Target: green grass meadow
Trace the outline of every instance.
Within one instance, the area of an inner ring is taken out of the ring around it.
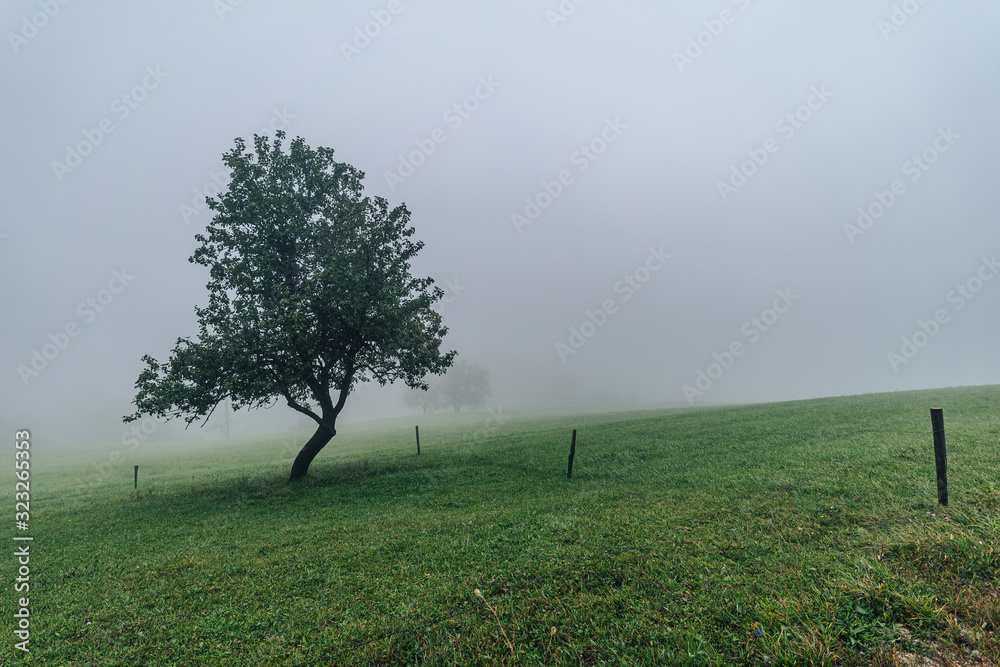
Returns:
[[[148,444],[108,462],[117,445],[56,454],[35,440],[31,450],[31,653],[15,650],[13,632],[4,632],[0,663],[9,665],[612,665],[1000,664],[1000,387],[992,386],[821,399],[745,406],[573,414],[514,412],[488,422],[488,413],[431,415],[342,427],[300,484],[285,483],[293,455],[308,432],[197,444]],[[937,505],[930,407],[945,408],[950,504]],[[16,560],[10,555],[3,562],[2,610],[9,628],[15,608]],[[565,477],[572,428],[579,432],[572,480]],[[421,456],[415,453],[413,425],[420,424]],[[3,496],[13,510],[13,472]],[[139,490],[133,490],[132,465],[139,465]]]

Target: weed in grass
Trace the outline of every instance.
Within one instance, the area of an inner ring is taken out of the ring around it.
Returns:
[[[491,606],[478,588],[474,590],[474,594],[480,598],[492,613],[496,620],[502,634],[505,643],[508,647],[511,653],[512,665],[516,665],[516,657],[513,644],[513,638],[515,635],[515,629],[512,620],[511,633],[511,637],[508,637],[495,607]]]
[[[546,647],[545,653],[543,657],[543,664],[548,658],[551,647],[551,643],[555,636],[557,631],[556,627],[553,626],[551,629],[549,641]]]

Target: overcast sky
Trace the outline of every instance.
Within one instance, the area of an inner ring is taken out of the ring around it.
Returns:
[[[10,0],[2,9],[3,218],[0,222],[4,324],[1,336],[3,427],[59,431],[82,425],[117,439],[145,353],[164,361],[177,337],[196,334],[194,306],[206,302],[207,272],[187,262],[210,215],[202,199],[228,180],[220,158],[238,138],[281,129],[365,171],[367,191],[408,207],[424,250],[413,268],[446,288],[447,345],[492,372],[495,407],[594,403],[693,404],[773,400],[998,382],[1000,113],[1000,6],[993,2],[722,0],[676,3],[647,0],[477,3],[449,1],[284,2],[201,0],[149,3]],[[363,391],[344,416],[401,410],[398,390]]]

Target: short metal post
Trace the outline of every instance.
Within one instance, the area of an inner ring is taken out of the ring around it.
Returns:
[[[931,416],[935,455],[937,480],[938,502],[942,505],[948,505],[948,499],[946,455],[945,433],[943,415],[943,409],[939,408],[931,408]]]

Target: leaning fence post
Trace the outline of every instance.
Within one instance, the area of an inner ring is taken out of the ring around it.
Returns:
[[[943,409],[939,408],[931,408],[931,416],[935,455],[937,480],[938,502],[942,505],[947,505],[948,501],[945,436],[943,414]]]
[[[572,432],[571,448],[569,456],[567,478],[570,479],[572,474],[573,459],[575,455],[576,435],[576,428]]]
[[[416,439],[417,455],[420,455],[420,449],[419,432],[419,428],[418,424],[415,428]]]

